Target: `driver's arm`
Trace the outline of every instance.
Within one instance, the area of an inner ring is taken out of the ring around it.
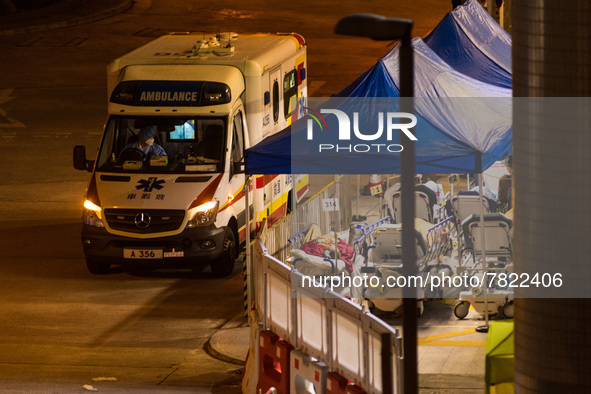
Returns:
[[[153,147],[154,154],[160,156],[167,156],[167,154],[163,147],[159,146],[161,145],[154,144]]]

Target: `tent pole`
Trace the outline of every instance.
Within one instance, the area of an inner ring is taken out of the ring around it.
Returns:
[[[340,176],[337,174],[335,174],[335,199],[336,199],[334,207],[335,216],[335,232],[340,232],[342,228],[343,223],[341,223],[341,220],[340,211],[337,212],[336,208],[337,200],[339,204],[340,202]],[[336,243],[335,246],[336,248]]]
[[[249,309],[252,305],[253,299],[254,281],[252,277],[252,261],[251,256],[250,233],[250,191],[251,177],[247,175],[245,182],[244,188],[245,194],[245,224],[246,228],[245,235],[245,249],[246,269],[247,301],[247,305]],[[248,315],[248,310],[246,312]]]
[[[360,197],[360,174],[357,174],[357,204],[356,215],[358,219],[360,215],[359,213]]]
[[[382,191],[381,208],[381,216],[383,217],[387,216],[388,212],[388,209],[386,208],[387,204],[387,202],[385,199],[385,191],[389,189],[389,184],[390,178],[389,174],[386,174],[386,186],[384,190]]]
[[[481,232],[480,230],[481,244],[481,262],[483,271],[484,279],[483,283],[484,285],[484,294],[485,316],[485,325],[476,328],[476,331],[481,332],[488,332],[489,324],[488,292],[487,275],[486,255],[485,244],[484,212],[483,195],[483,175],[481,171],[478,175],[479,193],[480,217],[480,224]]]

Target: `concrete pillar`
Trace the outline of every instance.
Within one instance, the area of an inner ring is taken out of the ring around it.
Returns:
[[[591,127],[583,132],[557,126],[561,121],[546,104],[531,104],[514,108],[514,143],[514,196],[515,200],[514,255],[516,271],[559,272],[566,263],[583,276],[589,275],[591,263]],[[591,3],[587,0],[512,0],[513,76],[514,97],[591,97]],[[550,299],[529,298],[515,300],[515,373],[516,393],[568,393],[591,392],[591,301],[586,298],[556,298]],[[583,118],[591,112],[591,106],[582,114]]]

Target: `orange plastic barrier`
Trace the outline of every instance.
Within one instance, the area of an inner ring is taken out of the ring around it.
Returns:
[[[264,330],[260,332],[259,352],[259,377],[256,391],[265,393],[272,388],[276,389],[278,394],[289,394],[290,382],[290,354],[294,347],[274,333],[268,330]]]

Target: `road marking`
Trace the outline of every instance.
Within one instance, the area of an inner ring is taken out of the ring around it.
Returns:
[[[145,37],[159,37],[169,33],[169,31],[156,27],[146,27],[132,34],[132,35],[136,36]]]
[[[34,133],[30,133],[32,134],[30,135],[36,138],[48,138],[65,139],[69,137],[72,133],[70,132],[38,132]]]
[[[89,37],[70,37],[66,39],[59,38],[57,39],[45,36],[38,36],[21,43],[19,46],[24,47],[75,47],[80,45],[86,41]]]
[[[27,127],[17,120],[8,116],[7,112],[2,108],[0,107],[0,128],[12,128],[16,127],[21,128]],[[11,100],[15,97],[10,97],[11,93],[12,93],[13,89],[2,89],[0,92],[0,106]]]
[[[440,334],[424,337],[418,338],[417,341],[418,346],[452,346],[475,347],[483,347],[486,345],[486,341],[472,340],[453,340],[449,341],[445,340],[440,340],[442,339],[477,333],[476,332],[475,329],[467,329],[469,330],[464,330]]]

